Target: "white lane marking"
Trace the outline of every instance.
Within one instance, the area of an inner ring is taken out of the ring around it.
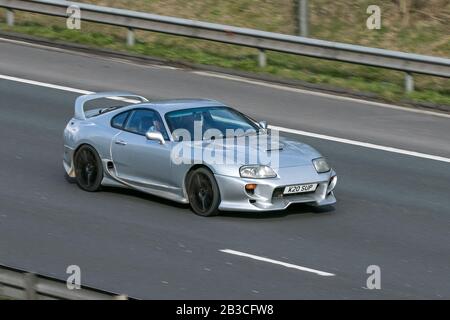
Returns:
[[[325,93],[303,89],[280,85],[275,84],[251,79],[238,76],[227,75],[218,73],[201,71],[192,71],[192,73],[199,75],[224,79],[233,81],[237,81],[250,84],[262,86],[270,88],[275,89],[305,94],[338,100],[347,101],[386,108],[403,111],[415,113],[424,114],[446,118],[450,118],[450,114],[404,107],[395,105],[372,101],[365,100],[343,96],[335,95],[329,93]]]
[[[253,259],[283,266],[289,268],[291,268],[307,272],[314,273],[321,276],[327,276],[325,277],[335,276],[335,274],[322,271],[305,267],[284,262],[267,258],[246,253],[229,249],[222,249],[218,251],[220,251],[226,253],[249,258]]]
[[[0,79],[1,79],[18,82],[33,85],[50,88],[60,90],[78,93],[83,94],[91,94],[95,92],[83,90],[70,87],[57,85],[31,80],[15,77],[0,74]]]
[[[71,92],[83,94],[83,95],[87,94],[91,94],[95,93],[95,92],[64,86],[57,85],[53,84],[45,83],[37,81],[25,79],[14,77],[4,75],[0,75],[0,79],[1,79],[18,82],[33,85],[44,87]],[[121,97],[108,97],[108,99],[122,101],[130,103],[137,103],[141,102],[139,100],[129,99]]]
[[[271,88],[281,90],[311,95],[328,98],[345,101],[349,101],[369,105],[408,112],[431,115],[439,117],[450,118],[450,114],[425,110],[410,108],[384,103],[354,98],[315,91],[274,84],[267,82],[254,80],[249,78],[224,74],[215,72],[201,71],[189,71],[192,73],[203,76],[213,77],[242,82]],[[170,66],[158,65],[150,65],[134,63],[123,58],[107,57],[102,57],[98,55],[78,52],[73,50],[58,48],[40,44],[36,44],[24,41],[10,39],[4,38],[0,38],[1,41],[8,42],[41,48],[69,53],[75,53],[86,56],[93,56],[105,60],[112,60],[123,63],[144,67],[156,68],[172,70],[183,70],[182,68]]]
[[[293,129],[275,126],[268,126],[272,129],[300,135],[313,137],[321,139],[354,145],[368,148],[375,149],[412,156],[439,161],[450,163],[450,158],[422,153],[374,144],[354,140],[346,139],[315,133]],[[84,94],[91,94],[95,92],[52,84],[9,76],[0,74],[0,79],[8,80],[27,84],[45,87],[60,90]],[[139,102],[136,100],[129,99],[118,97],[111,97],[111,99],[120,100],[132,103]]]
[[[450,158],[422,153],[408,150],[401,149],[379,145],[370,143],[357,141],[320,134],[313,133],[305,131],[281,127],[269,125],[270,130],[271,129],[289,133],[316,138],[342,143],[364,147],[374,149],[411,156],[433,160],[450,163]]]

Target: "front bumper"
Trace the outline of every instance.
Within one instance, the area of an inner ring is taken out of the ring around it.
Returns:
[[[337,202],[333,192],[337,177],[333,170],[327,173],[319,174],[314,171],[303,168],[293,167],[291,168],[280,168],[278,172],[279,177],[270,179],[249,179],[220,175],[215,175],[220,191],[221,197],[220,210],[233,211],[256,211],[254,212],[282,210],[294,203],[307,203],[316,206],[332,205]],[[285,186],[310,183],[317,183],[318,185],[314,192],[285,195],[282,194]],[[252,195],[245,190],[245,184],[258,184]]]

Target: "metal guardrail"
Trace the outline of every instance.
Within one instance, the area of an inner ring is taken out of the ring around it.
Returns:
[[[367,47],[275,33],[185,19],[99,6],[68,1],[42,0],[29,1],[21,0],[0,0],[0,7],[7,8],[7,20],[11,26],[14,22],[13,10],[18,10],[62,17],[68,17],[67,10],[69,6],[77,6],[81,11],[81,20],[124,27],[128,28],[127,45],[134,45],[134,29],[144,30],[207,40],[255,48],[259,50],[259,66],[266,66],[265,50],[269,50],[311,57],[392,69],[406,72],[405,87],[407,91],[413,91],[413,82],[412,73],[417,73],[450,78],[450,59]]]
[[[83,286],[79,289],[68,290],[66,282],[53,278],[26,272],[26,271],[0,265],[0,297],[13,299],[28,300],[128,300],[128,296],[120,295],[88,287]]]

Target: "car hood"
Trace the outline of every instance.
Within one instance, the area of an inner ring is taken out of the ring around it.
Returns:
[[[211,141],[204,141],[200,144],[204,152],[212,154],[216,153],[217,155],[221,152],[234,152],[235,158],[235,164],[239,166],[249,164],[268,164],[275,168],[277,167],[281,168],[299,166],[312,165],[312,160],[322,156],[315,149],[308,145],[298,141],[280,137],[278,142],[272,142],[277,138],[269,135],[259,135],[259,141],[266,141],[261,143],[253,143],[249,144],[248,140],[240,138],[236,139],[235,138],[219,139]]]

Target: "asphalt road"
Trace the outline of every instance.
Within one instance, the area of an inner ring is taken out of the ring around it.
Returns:
[[[314,138],[295,136],[319,149],[330,161],[340,176],[336,193],[338,203],[333,210],[315,211],[306,206],[296,205],[281,213],[259,214],[228,213],[212,218],[203,218],[193,215],[188,207],[132,191],[109,189],[99,193],[86,193],[64,179],[62,165],[62,130],[73,113],[73,103],[78,94],[19,82],[0,79],[0,132],[2,136],[0,151],[0,263],[65,279],[66,266],[73,264],[81,266],[83,284],[142,298],[159,299],[269,299],[334,298],[387,299],[450,298],[450,164],[442,162]],[[32,47],[0,41],[0,74],[89,90],[129,90],[153,98],[182,97],[206,97],[221,100],[271,124],[446,157],[450,157],[450,118],[422,114],[371,105],[196,74],[189,71],[155,66],[145,66],[81,54]],[[221,252],[221,248],[235,250],[335,274],[328,277]],[[378,265],[381,269],[381,290],[365,289],[368,265]]]

